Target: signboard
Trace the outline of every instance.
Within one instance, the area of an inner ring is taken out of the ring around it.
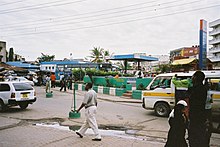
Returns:
[[[206,21],[202,19],[201,21],[200,19],[200,33],[199,50],[200,48],[199,55],[199,69],[202,70],[206,69],[206,65],[207,51],[207,21]]]

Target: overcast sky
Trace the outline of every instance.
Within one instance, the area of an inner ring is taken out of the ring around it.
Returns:
[[[55,55],[55,59],[60,60],[60,59],[69,58],[72,52],[73,58],[83,58],[90,55],[93,47],[99,47],[103,48],[111,53],[118,54],[145,53],[148,55],[168,55],[170,51],[182,47],[189,47],[193,45],[198,45],[199,41],[199,19],[205,19],[209,22],[220,18],[220,0],[131,0],[42,0],[0,0],[0,16],[1,20],[0,27],[0,41],[7,41],[7,50],[13,46],[14,52],[25,57],[27,61],[32,61],[37,59],[42,53],[51,55]]]

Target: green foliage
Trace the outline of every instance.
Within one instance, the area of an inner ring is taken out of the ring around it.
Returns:
[[[172,67],[170,64],[161,64],[163,65],[159,65],[159,67],[155,69],[156,73],[166,73],[171,71]]]
[[[14,57],[13,59],[14,53],[13,48],[10,48],[9,51],[9,59],[7,60],[12,61],[14,61]]]
[[[48,55],[41,53],[42,56],[37,58],[39,62],[52,61],[54,60],[55,56],[56,55]]]
[[[92,52],[90,57],[92,58],[92,62],[97,63],[101,63],[102,61],[103,56],[102,56],[104,49],[99,47],[94,47],[93,50],[90,51]]]
[[[107,57],[113,55],[108,51],[110,50],[106,50],[100,47],[93,47],[93,49],[89,51],[91,51],[91,56],[89,56],[92,60],[92,62],[96,63],[100,63],[105,62],[108,60],[106,59]]]
[[[109,71],[111,72],[106,72],[101,70],[91,69],[86,69],[85,71],[87,75],[100,76],[114,76],[118,74],[119,74],[119,72]]]
[[[74,80],[77,81],[82,81],[84,76],[85,76],[85,71],[81,69],[75,69],[72,71],[73,77],[74,75]]]
[[[88,69],[84,70],[80,69],[74,69],[72,72],[72,73],[74,76],[75,81],[83,81],[83,77],[86,75],[97,76],[101,76],[106,77],[111,76],[113,77],[117,75],[117,74],[121,76],[122,76],[122,75],[118,72],[112,71],[107,72],[99,70],[93,69]],[[128,77],[133,75],[130,74],[127,74],[123,75],[123,76],[127,76]],[[108,83],[107,81],[107,85],[112,86]]]

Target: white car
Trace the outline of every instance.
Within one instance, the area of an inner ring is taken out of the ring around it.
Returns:
[[[34,86],[34,82],[29,80],[24,77],[15,77],[11,78],[5,81],[17,81],[26,83],[32,85],[30,86]]]
[[[36,100],[36,93],[34,88],[29,84],[22,82],[13,81],[9,81],[7,82],[0,82],[0,111],[2,111],[6,110],[7,107],[14,106],[20,106],[21,109],[26,109],[30,103],[31,104],[34,103]]]

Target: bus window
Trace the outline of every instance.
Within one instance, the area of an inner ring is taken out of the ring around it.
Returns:
[[[157,77],[154,81],[150,87],[151,91],[152,90],[156,88],[170,88],[171,84],[171,78],[173,77]]]

